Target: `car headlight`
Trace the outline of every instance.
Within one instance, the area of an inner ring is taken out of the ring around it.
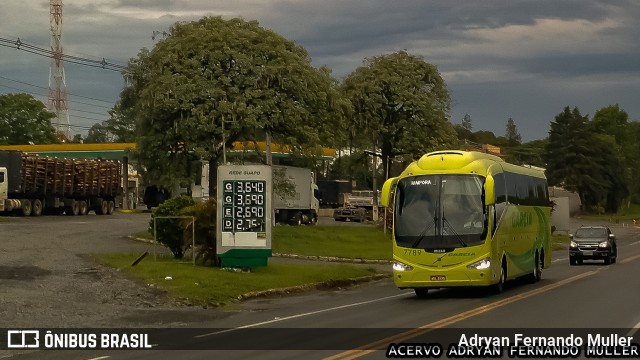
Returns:
[[[600,243],[599,242],[599,247],[602,248],[604,248],[609,247],[609,243],[608,241],[604,241]]]
[[[394,271],[409,271],[413,269],[413,267],[409,265],[405,264],[401,262],[395,261],[392,266]]]
[[[570,243],[570,247],[572,248],[576,248],[578,247],[576,242],[572,240]]]
[[[467,266],[467,268],[472,269],[481,270],[490,268],[491,264],[490,258],[486,258],[482,259],[471,264]]]

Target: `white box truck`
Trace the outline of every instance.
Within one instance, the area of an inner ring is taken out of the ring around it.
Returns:
[[[275,214],[275,221],[281,223],[288,223],[293,225],[308,224],[317,224],[319,204],[319,191],[314,179],[314,174],[310,169],[276,165],[272,165],[274,189],[273,196],[273,207]],[[295,190],[283,195],[276,188],[280,181],[288,182]]]

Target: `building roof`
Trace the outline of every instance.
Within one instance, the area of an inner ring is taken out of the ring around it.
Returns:
[[[65,143],[63,144],[31,145],[8,145],[0,146],[0,150],[14,150],[54,157],[93,158],[116,159],[121,159],[126,156],[130,156],[132,151],[136,150],[136,143],[107,143],[91,144]],[[238,141],[234,142],[229,152],[256,151],[266,152],[266,142],[242,142]],[[316,155],[325,160],[333,159],[336,155],[336,150],[331,148],[317,148],[319,149],[307,151],[307,153]],[[292,152],[289,147],[276,144],[271,144],[271,150],[274,156],[279,157],[286,157]]]

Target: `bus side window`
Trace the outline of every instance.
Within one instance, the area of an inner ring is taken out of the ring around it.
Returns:
[[[497,203],[501,203],[506,202],[507,198],[507,196],[505,186],[505,178],[504,173],[501,173],[494,175],[494,186],[495,198],[496,198],[495,202]]]
[[[0,183],[3,183],[5,180],[5,174],[6,173],[2,172],[0,174]]]

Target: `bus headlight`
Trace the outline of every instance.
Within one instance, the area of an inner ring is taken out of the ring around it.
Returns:
[[[471,269],[482,270],[490,268],[491,265],[490,258],[484,258],[467,266],[467,268]]]
[[[413,267],[409,265],[405,264],[401,262],[395,261],[394,263],[393,261],[393,266],[392,266],[394,271],[409,271],[413,269]]]

